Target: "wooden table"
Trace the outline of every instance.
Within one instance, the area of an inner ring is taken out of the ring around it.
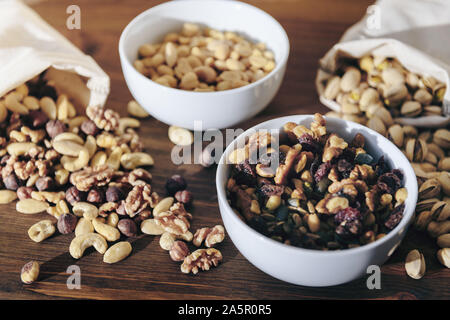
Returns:
[[[251,265],[238,251],[228,237],[219,247],[224,257],[223,265],[211,271],[201,273],[195,276],[182,274],[177,263],[172,262],[167,253],[159,247],[158,237],[142,236],[133,242],[134,253],[122,262],[112,265],[103,264],[101,255],[92,252],[78,261],[73,260],[67,250],[73,235],[57,235],[40,244],[33,243],[27,236],[27,229],[41,217],[23,215],[16,212],[12,204],[0,206],[0,299],[19,299],[89,298],[94,299],[299,299],[322,298],[407,299],[449,298],[449,271],[441,266],[435,256],[436,244],[425,235],[411,231],[403,243],[388,262],[382,267],[381,290],[368,290],[365,277],[344,285],[327,288],[311,288],[291,285],[270,277]],[[279,116],[328,111],[319,102],[315,91],[314,82],[318,60],[336,42],[347,28],[362,17],[371,1],[351,0],[338,1],[332,0],[259,0],[250,2],[276,18],[287,31],[291,44],[291,52],[285,79],[276,98],[260,115],[236,127],[247,128],[262,121]],[[81,30],[66,30],[66,8],[74,1],[62,0],[46,1],[32,1],[32,7],[46,20],[86,53],[93,57],[111,78],[111,93],[106,105],[119,111],[124,115],[124,108],[131,97],[122,75],[117,48],[120,33],[129,21],[139,13],[162,1],[134,0],[84,0],[75,2],[81,7]],[[192,229],[221,223],[215,188],[215,168],[205,169],[198,165],[186,165],[176,166],[170,162],[170,151],[172,146],[167,137],[167,125],[153,119],[146,119],[140,131],[147,149],[154,157],[156,164],[151,171],[154,177],[154,187],[162,194],[166,178],[175,173],[184,174],[195,197],[193,212],[194,217]],[[427,273],[422,280],[413,280],[405,274],[403,262],[407,252],[414,248],[420,248],[424,254],[427,262]],[[41,280],[31,285],[22,285],[19,277],[21,265],[34,258],[41,262]],[[77,264],[81,269],[81,290],[69,290],[65,284],[69,276],[66,272],[67,266]]]

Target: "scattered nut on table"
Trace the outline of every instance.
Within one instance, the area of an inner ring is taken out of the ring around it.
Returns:
[[[37,280],[39,276],[40,271],[40,267],[38,262],[36,261],[30,261],[23,266],[21,270],[21,278],[22,282],[26,284],[30,284]]]
[[[421,253],[417,250],[413,250],[408,253],[408,254],[406,258],[405,265],[405,269],[407,273],[411,278],[415,279],[419,279],[423,277],[425,273],[426,267],[424,257],[422,253]]]

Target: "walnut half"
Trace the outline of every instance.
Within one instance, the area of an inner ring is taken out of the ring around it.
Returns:
[[[209,270],[213,266],[217,266],[222,259],[222,255],[220,251],[213,248],[207,249],[199,249],[195,251],[191,254],[185,258],[181,266],[181,271],[184,273],[188,273],[192,272],[193,274],[197,274],[200,269],[205,271]]]

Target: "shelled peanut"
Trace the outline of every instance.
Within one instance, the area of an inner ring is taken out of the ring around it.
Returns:
[[[164,86],[186,90],[201,92],[219,91],[232,89],[247,85],[264,77],[275,68],[274,54],[266,48],[264,43],[254,43],[233,32],[226,31],[224,32],[208,28],[201,28],[198,24],[184,23],[180,33],[167,33],[162,43],[141,45],[138,51],[138,58],[134,63],[135,68],[141,73],[152,80]]]
[[[324,98],[337,102],[341,107],[340,117],[363,124],[381,133],[386,133],[387,128],[393,124],[392,118],[403,117],[411,118],[425,116],[442,115],[442,104],[446,88],[445,84],[432,77],[421,76],[409,71],[395,59],[369,55],[358,59],[346,59],[341,61],[340,67],[335,74],[325,81]]]

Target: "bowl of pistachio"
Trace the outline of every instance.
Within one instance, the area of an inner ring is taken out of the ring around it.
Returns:
[[[402,240],[412,220],[417,199],[417,181],[409,161],[393,143],[373,130],[353,122],[334,118],[325,118],[318,114],[282,117],[262,123],[246,131],[227,147],[218,166],[216,180],[220,212],[229,236],[242,254],[253,264],[264,272],[278,279],[299,285],[312,286],[331,286],[351,281],[364,275],[371,265],[381,266],[391,256]]]

